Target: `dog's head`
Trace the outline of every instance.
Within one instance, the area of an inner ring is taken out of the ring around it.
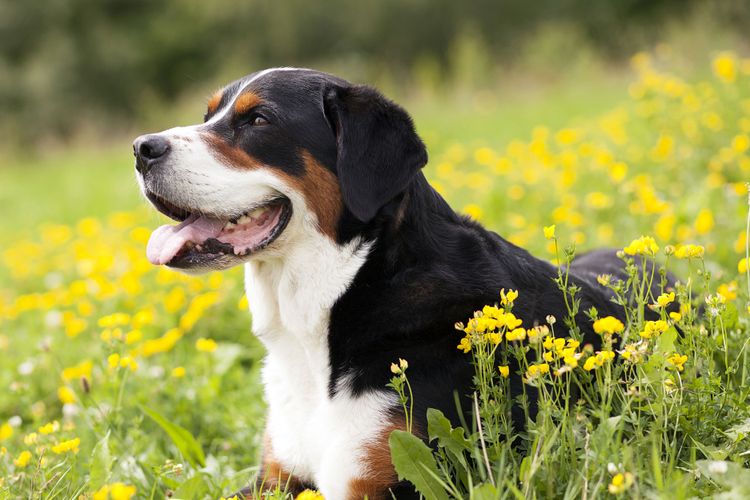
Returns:
[[[174,226],[162,226],[152,233],[147,252],[151,263],[196,271],[222,269],[262,256],[283,255],[286,245],[296,245],[313,231],[342,244],[342,226],[365,228],[384,206],[404,191],[427,160],[426,151],[407,113],[372,88],[354,85],[325,73],[305,69],[283,68],[259,71],[226,86],[209,100],[204,123],[137,137],[134,143],[137,177],[145,196],[158,210],[180,223]]]

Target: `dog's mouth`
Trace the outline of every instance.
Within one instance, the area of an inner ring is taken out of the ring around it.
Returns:
[[[153,231],[147,246],[147,257],[152,264],[180,268],[194,268],[198,267],[225,268],[238,263],[242,258],[247,257],[265,248],[281,235],[291,217],[291,203],[289,199],[280,195],[257,204],[237,216],[226,218],[185,209],[147,190],[145,195],[159,211],[180,223],[176,225],[164,225]]]

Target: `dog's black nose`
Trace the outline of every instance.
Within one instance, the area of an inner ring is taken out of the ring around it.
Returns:
[[[153,167],[155,163],[166,155],[170,148],[169,143],[166,139],[159,135],[145,135],[137,138],[133,143],[134,153],[136,160],[136,168],[141,174],[145,174]]]

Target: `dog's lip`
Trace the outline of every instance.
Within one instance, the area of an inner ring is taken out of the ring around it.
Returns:
[[[179,206],[148,189],[145,189],[145,195],[158,211],[174,220],[178,222],[183,222],[191,215],[191,211]]]
[[[218,215],[199,210],[185,208],[146,188],[144,194],[157,210],[180,223],[176,225],[164,225],[154,230],[147,245],[147,255],[152,264],[183,268],[230,267],[231,263],[255,253],[270,245],[284,230],[291,217],[291,200],[280,193],[254,203],[235,215]]]

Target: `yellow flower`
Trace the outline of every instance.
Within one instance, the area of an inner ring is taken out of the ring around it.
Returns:
[[[528,379],[532,379],[541,376],[541,375],[549,373],[550,369],[549,364],[545,363],[539,364],[533,364],[529,366],[526,375]]]
[[[171,376],[174,378],[181,378],[185,376],[186,371],[184,367],[180,366],[173,368],[171,372]]]
[[[506,339],[509,341],[518,341],[526,339],[526,330],[523,328],[517,328],[513,330],[506,333]]]
[[[74,438],[74,439],[63,441],[56,445],[52,447],[52,451],[56,454],[63,454],[69,452],[78,453],[79,449],[80,442],[80,438]]]
[[[730,52],[722,52],[712,62],[713,73],[722,81],[726,83],[731,83],[735,81],[737,73],[737,63],[735,55]]]
[[[714,225],[714,218],[711,210],[705,208],[700,210],[696,219],[695,223],[695,227],[697,234],[703,235],[711,231]]]
[[[652,236],[642,236],[632,242],[627,246],[622,250],[628,255],[642,255],[655,256],[659,249],[659,248]]]
[[[306,489],[297,495],[295,500],[325,500],[323,495],[316,491]]]
[[[38,432],[41,434],[51,434],[59,430],[59,422],[55,420],[56,421],[50,422],[48,423],[40,427],[39,426]]]
[[[7,422],[0,426],[0,441],[3,441],[9,439],[13,436],[14,432],[13,427]]]
[[[57,392],[59,400],[64,404],[70,404],[75,403],[76,399],[75,393],[67,386],[60,386]]]
[[[638,334],[643,338],[650,339],[663,333],[668,329],[668,325],[666,321],[662,320],[655,321],[646,321],[644,326],[644,330]]]
[[[467,337],[465,337],[461,339],[460,343],[457,347],[457,349],[461,350],[465,353],[466,353],[470,352],[472,347],[470,339]]]
[[[14,464],[19,468],[23,468],[27,466],[32,458],[32,454],[28,451],[24,449],[14,461]]]
[[[673,321],[678,322],[681,320],[682,316],[683,315],[677,312],[670,312],[669,316]]]
[[[135,487],[131,485],[127,485],[118,482],[111,485],[109,493],[111,500],[129,500],[135,495],[137,491]]]
[[[500,294],[501,300],[501,304],[505,306],[509,305],[514,303],[514,302],[518,297],[518,291],[510,289],[506,293],[505,289],[501,289]]]
[[[501,342],[502,338],[501,334],[494,332],[486,334],[486,336],[487,340],[494,345],[498,345]]]
[[[739,273],[743,274],[747,272],[748,268],[748,263],[746,258],[744,258],[739,261],[737,268]]]
[[[463,207],[463,212],[467,214],[471,218],[475,220],[480,220],[482,216],[482,210],[480,206],[476,204],[469,204]]]
[[[109,355],[107,359],[108,365],[111,369],[113,369],[119,366],[120,360],[120,356],[118,353],[114,353]]]
[[[500,365],[502,366],[498,366],[498,368],[500,375],[504,378],[508,378],[509,376],[509,366],[505,365]]]
[[[93,494],[93,500],[130,500],[137,493],[136,487],[119,482],[111,484],[103,486]]]
[[[727,300],[733,300],[737,298],[737,292],[738,286],[736,281],[732,281],[726,284],[722,284],[718,287],[717,292],[719,294]]]
[[[657,302],[656,306],[662,308],[666,307],[675,300],[675,294],[676,293],[672,292],[662,294],[657,298]]]
[[[705,253],[705,249],[702,245],[689,244],[681,245],[674,252],[675,257],[679,259],[683,259],[702,258]]]
[[[624,330],[624,326],[622,322],[618,319],[612,316],[608,316],[603,318],[598,319],[594,322],[593,327],[595,332],[601,335],[606,334],[614,334],[622,332]]]
[[[675,353],[667,358],[667,362],[679,371],[683,371],[684,365],[688,358],[687,355],[682,355]]]
[[[120,357],[119,365],[123,368],[128,368],[133,372],[137,371],[138,365],[138,364],[136,360],[129,356],[125,356],[121,358]]]
[[[195,344],[196,349],[202,352],[214,352],[217,348],[217,343],[212,339],[203,338],[199,338]]]
[[[623,492],[629,489],[632,485],[634,481],[632,473],[627,472],[625,473],[618,473],[613,477],[611,482],[608,486],[608,491],[612,494],[618,494]]]
[[[550,240],[555,238],[555,233],[556,225],[552,225],[543,227],[543,232],[546,239]]]

